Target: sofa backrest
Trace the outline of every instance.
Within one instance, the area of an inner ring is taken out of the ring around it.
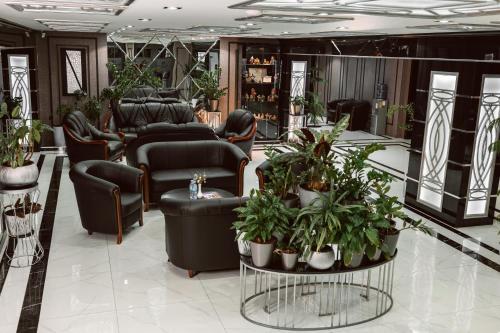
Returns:
[[[122,103],[118,105],[116,110],[113,110],[113,116],[119,130],[120,129],[134,127],[142,127],[154,123],[165,122],[173,124],[178,124],[192,122],[194,121],[194,113],[192,107],[186,104],[177,103],[169,104],[152,102],[143,104],[129,103]]]

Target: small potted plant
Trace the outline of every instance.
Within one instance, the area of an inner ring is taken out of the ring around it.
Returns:
[[[269,180],[265,185],[265,188],[273,193],[282,200],[286,207],[291,208],[299,206],[299,198],[297,194],[293,192],[298,184],[297,180],[297,176],[293,171],[292,165],[283,157],[284,155],[279,153],[271,148],[267,148],[265,152],[270,167],[264,173]]]
[[[383,183],[375,184],[374,189],[377,196],[373,203],[375,212],[372,216],[372,221],[376,222],[380,237],[381,243],[381,250],[386,256],[391,257],[395,254],[400,232],[409,229],[416,230],[432,236],[433,230],[425,224],[422,220],[414,221],[410,221],[409,217],[402,211],[402,205],[398,203],[398,198],[395,196],[389,196],[390,184],[381,182]],[[396,218],[402,220],[402,227],[398,229],[397,227]]]
[[[30,214],[35,214],[42,210],[42,206],[38,203],[31,202],[30,196],[27,194],[21,202],[21,198],[18,198],[16,202],[13,206],[6,206],[4,212],[6,224],[10,235],[17,236],[25,234],[28,234],[33,231],[28,229],[31,227],[27,220],[30,218]]]
[[[291,240],[299,242],[301,246],[304,250],[304,254],[308,264],[315,269],[322,270],[329,269],[335,263],[336,257],[331,245],[337,243],[342,229],[342,221],[345,215],[349,215],[353,207],[342,204],[346,194],[333,190],[324,195],[318,196],[315,200],[321,203],[308,205],[301,208],[298,214],[293,227],[294,231]]]
[[[318,127],[320,122],[323,118],[325,114],[325,106],[320,97],[315,91],[319,91],[320,87],[320,84],[323,84],[325,80],[321,76],[321,70],[316,67],[312,67],[310,73],[310,79],[313,89],[307,93],[309,100],[307,104],[308,106],[308,112],[307,116],[308,122],[308,126]]]
[[[292,107],[292,112],[290,112],[294,115],[298,115],[302,114],[302,111],[305,105],[307,105],[307,102],[304,96],[296,95],[298,96],[291,97],[290,100]]]
[[[301,243],[296,238],[292,241],[290,237],[285,237],[282,241],[278,243],[278,247],[275,252],[281,256],[281,260],[283,269],[288,270],[294,270],[297,264],[299,256],[301,255]]]
[[[58,122],[54,124],[53,128],[54,140],[54,145],[57,147],[63,147],[66,145],[65,142],[64,133],[62,125],[62,122],[64,118],[64,116],[72,111],[72,109],[69,105],[65,104],[61,104],[57,107],[56,112],[57,114]]]
[[[289,221],[295,217],[294,210],[286,207],[280,199],[269,191],[259,191],[252,189],[250,197],[245,206],[234,209],[238,214],[239,220],[233,223],[233,229],[237,229],[237,234],[236,239],[242,239],[250,242],[252,260],[255,266],[260,267],[264,267],[269,265],[271,261],[274,248],[276,243],[276,239],[273,234],[278,234],[285,235]]]
[[[344,265],[353,268],[360,266],[361,263],[364,256],[365,250],[369,257],[373,258],[375,250],[380,247],[380,242],[378,229],[373,225],[370,219],[370,208],[364,205],[359,204],[357,205],[352,205],[350,213],[345,215],[344,218],[338,242]]]
[[[300,199],[301,207],[307,206],[321,193],[329,191],[331,182],[337,183],[335,179],[338,173],[336,165],[336,155],[331,150],[335,141],[347,127],[349,120],[349,116],[345,116],[338,122],[335,125],[331,131],[323,131],[313,132],[306,128],[294,131],[294,134],[299,138],[299,142],[290,142],[290,145],[296,150],[289,162],[293,164],[297,163],[303,166],[304,170],[300,175],[299,195]]]
[[[200,78],[193,80],[200,88],[203,92],[205,96],[209,101],[210,105],[210,111],[218,111],[219,101],[221,97],[225,96],[228,88],[227,87],[219,88],[219,85],[221,73],[221,69],[219,68],[214,71],[210,71],[204,70],[200,77]]]
[[[20,187],[30,185],[36,183],[38,176],[38,169],[35,163],[30,159],[33,156],[35,143],[41,142],[41,133],[46,129],[51,129],[38,120],[28,120],[20,117],[20,105],[16,106],[10,113],[6,103],[2,103],[0,107],[0,119],[5,117],[9,128],[0,134],[0,183],[7,187]]]
[[[83,112],[92,124],[96,126],[97,128],[101,127],[99,125],[100,117],[102,110],[102,103],[103,103],[102,99],[95,96],[93,96],[85,99],[82,106],[82,110]]]

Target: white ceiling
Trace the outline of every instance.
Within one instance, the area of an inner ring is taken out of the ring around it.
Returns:
[[[156,28],[167,34],[186,34],[192,36],[236,35],[265,37],[286,36],[295,37],[304,35],[339,36],[354,34],[403,34],[410,33],[499,30],[500,4],[497,0],[421,0],[417,1],[399,0],[264,0],[243,2],[236,0],[135,0],[127,7],[129,0],[0,0],[0,18],[20,24],[36,30],[45,30],[82,31],[91,30],[111,33],[130,25],[134,26],[114,34],[129,35],[142,35],[153,34]],[[88,13],[74,13],[74,8],[90,11],[103,5],[103,11]],[[167,6],[183,7],[179,10],[162,9]],[[318,20],[296,17],[296,16],[322,17]],[[152,21],[139,21],[140,17],[150,19]],[[39,4],[44,4],[49,7],[39,9]],[[247,16],[262,16],[249,20]],[[439,22],[447,19],[450,23]]]

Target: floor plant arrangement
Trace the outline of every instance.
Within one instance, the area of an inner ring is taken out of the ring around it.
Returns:
[[[266,154],[270,168],[265,171],[266,179],[264,189],[260,191],[253,190],[247,205],[236,209],[239,215],[239,221],[234,223],[234,227],[238,232],[238,237],[250,241],[252,259],[255,266],[262,267],[270,265],[273,249],[278,242],[276,253],[280,255],[283,269],[292,270],[297,266],[297,259],[307,262],[307,267],[319,270],[325,270],[340,266],[352,268],[360,266],[365,262],[381,260],[382,253],[386,259],[395,255],[399,233],[404,230],[411,229],[431,234],[432,230],[421,221],[412,221],[403,211],[398,199],[389,195],[392,178],[385,172],[374,169],[367,163],[370,155],[386,148],[379,144],[371,144],[344,152],[334,150],[334,144],[348,125],[349,119],[346,115],[329,131],[312,131],[305,128],[295,132],[301,141],[290,144],[294,151],[284,154],[279,154],[271,149],[266,150]],[[285,201],[296,192],[300,194],[300,208],[294,208]],[[398,228],[398,223],[403,226]]]

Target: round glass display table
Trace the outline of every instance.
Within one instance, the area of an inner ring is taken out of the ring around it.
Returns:
[[[393,304],[392,295],[394,272],[395,256],[389,259],[383,258],[375,262],[364,260],[361,266],[354,268],[347,268],[338,260],[330,270],[320,271],[312,269],[305,263],[299,262],[294,272],[282,270],[280,261],[274,261],[270,267],[260,268],[254,266],[250,257],[241,256],[240,267],[240,310],[242,317],[255,324],[270,328],[302,331],[340,328],[368,322],[384,315],[391,309]]]
[[[37,204],[40,193],[37,185],[25,188],[17,188],[13,189],[7,188],[0,188],[0,208],[2,219],[6,229],[8,237],[12,244],[12,250],[7,249],[5,253],[9,261],[11,267],[26,267],[38,263],[45,253],[37,235],[38,223],[38,215],[42,208]]]

